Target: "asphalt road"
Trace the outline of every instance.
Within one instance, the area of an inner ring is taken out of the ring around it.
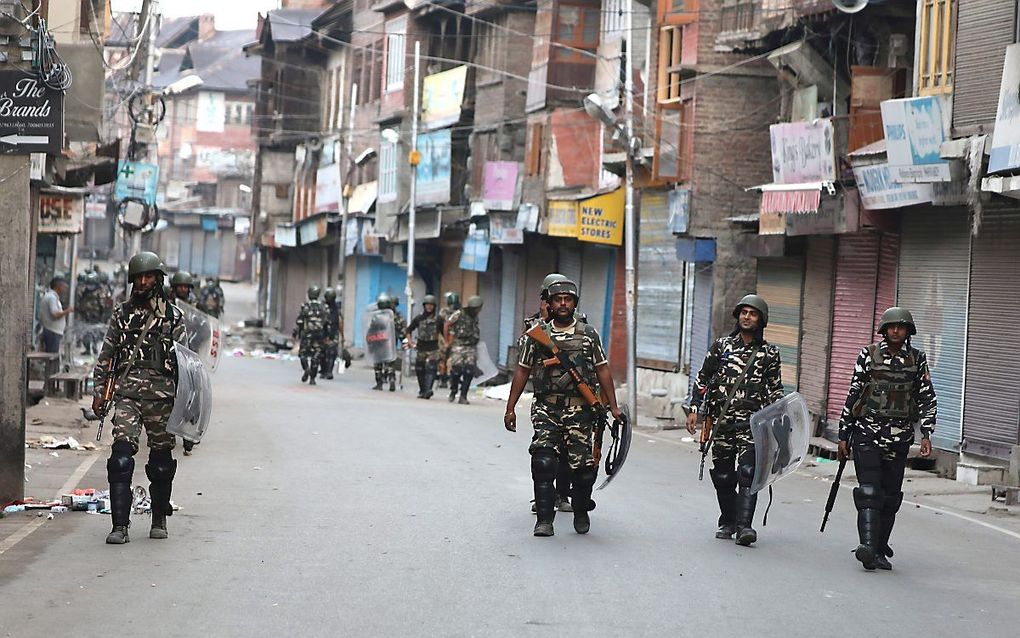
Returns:
[[[173,499],[183,508],[169,520],[170,540],[149,540],[147,516],[135,516],[130,545],[105,546],[109,517],[72,513],[58,516],[0,557],[0,636],[541,636],[717,636],[888,636],[1014,636],[1020,623],[1020,541],[995,531],[928,510],[905,508],[893,538],[895,571],[864,573],[848,551],[856,544],[851,500],[845,491],[824,536],[817,529],[828,483],[794,475],[777,485],[777,499],[757,546],[745,549],[713,538],[716,508],[710,482],[697,483],[697,456],[688,448],[637,435],[628,465],[615,483],[600,493],[589,536],[574,534],[569,514],[558,517],[555,538],[533,538],[527,416],[520,407],[521,431],[510,435],[501,426],[502,404],[487,400],[468,406],[414,399],[411,389],[396,394],[369,391],[369,371],[362,369],[316,387],[298,384],[298,363],[227,357],[215,378],[215,412],[209,435],[192,457],[181,458]],[[80,485],[100,487],[105,483],[105,461],[93,466]],[[144,482],[144,452],[139,458],[135,481]]]

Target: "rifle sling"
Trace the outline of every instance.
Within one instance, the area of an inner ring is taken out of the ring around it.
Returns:
[[[724,404],[722,410],[719,414],[719,420],[723,419],[733,400],[737,390],[743,383],[755,359],[761,345],[760,342],[755,344],[749,357],[743,369],[728,393]],[[718,426],[713,429],[713,433],[718,430]]]
[[[134,345],[131,353],[128,359],[124,371],[118,376],[118,382],[123,381],[134,365],[140,350],[141,345],[145,338],[154,326],[156,322],[156,314],[150,311],[149,318]]]

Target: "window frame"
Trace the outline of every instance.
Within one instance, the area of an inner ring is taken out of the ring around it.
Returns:
[[[406,59],[407,26],[408,22],[406,14],[385,22],[385,61],[383,65],[384,76],[380,79],[384,93],[400,92],[404,87],[407,66]]]
[[[579,52],[571,49],[579,49],[593,54],[597,51],[602,35],[602,12],[601,5],[595,5],[578,0],[570,2],[561,2],[557,3],[551,36],[552,48],[551,62],[595,65],[596,58],[591,56],[583,55]],[[568,8],[577,10],[578,24],[572,38],[567,40],[560,37],[561,18],[563,14],[563,10]],[[589,19],[594,20],[594,42],[587,42],[584,38]],[[562,46],[572,47],[567,50]]]
[[[658,42],[657,71],[657,103],[662,104],[676,104],[682,101],[682,75],[681,70],[683,47],[683,25],[665,25],[660,27]]]
[[[955,39],[958,4],[958,0],[922,0],[918,3],[917,70],[915,76],[917,95],[922,96],[952,94],[955,84]],[[933,48],[932,38],[937,38]]]
[[[399,149],[398,144],[389,142],[380,136],[377,198],[380,203],[386,203],[396,201],[398,197],[399,185],[398,181],[399,167]]]

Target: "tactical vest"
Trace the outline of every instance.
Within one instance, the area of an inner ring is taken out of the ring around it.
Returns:
[[[438,319],[435,313],[431,315],[422,315],[417,326],[417,338],[420,350],[424,346],[432,346],[433,348],[437,345],[439,332],[438,323]]]
[[[302,328],[306,333],[320,333],[325,330],[327,318],[325,310],[318,301],[310,300],[304,306],[301,310]]]
[[[554,394],[575,397],[580,397],[581,393],[565,368],[558,364],[546,367],[542,362],[553,357],[552,351],[536,343],[535,358],[531,375],[534,391],[537,396]],[[571,361],[583,380],[595,391],[597,387],[597,377],[593,363],[584,353],[584,346],[592,340],[589,331],[593,329],[587,324],[577,323],[573,334],[550,331],[555,344]]]
[[[176,324],[183,320],[179,310],[172,303],[166,303],[166,317],[157,320],[139,347],[137,355],[132,365],[132,369],[149,369],[166,376],[176,379],[176,358],[171,354],[174,346],[173,332]],[[118,372],[123,371],[138,339],[150,317],[149,313],[132,313],[125,317],[125,322],[131,322],[123,332],[120,346],[122,358]]]
[[[915,420],[919,416],[913,391],[919,369],[917,353],[913,348],[909,348],[904,361],[898,357],[894,357],[891,364],[885,364],[882,360],[879,344],[872,344],[868,348],[872,360],[869,380],[858,404],[857,416],[870,416],[888,419],[906,419]]]
[[[477,345],[480,339],[480,332],[477,317],[473,317],[464,311],[458,311],[456,321],[451,324],[450,331],[454,339],[454,345],[471,346]]]

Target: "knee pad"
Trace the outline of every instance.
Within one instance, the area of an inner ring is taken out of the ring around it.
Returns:
[[[108,480],[110,484],[119,483],[129,483],[131,482],[135,466],[132,447],[127,441],[116,441],[111,448],[111,455],[107,462]]]
[[[870,509],[878,509],[882,507],[885,501],[880,487],[872,484],[863,484],[853,490],[855,503],[857,510]]]
[[[146,474],[151,483],[168,483],[173,481],[177,467],[177,461],[173,459],[170,449],[155,449],[150,452],[148,462],[145,467]]]
[[[744,463],[737,466],[738,483],[742,487],[750,487],[753,481],[755,472],[755,466],[752,464],[748,464]]]
[[[534,480],[545,479],[551,482],[556,475],[558,466],[558,459],[555,450],[551,448],[538,448],[532,455],[532,460],[531,465],[532,473]]]
[[[889,514],[893,514],[897,513],[901,506],[904,495],[902,491],[891,495],[887,495],[884,500],[883,507],[883,512]]]
[[[713,483],[717,490],[733,490],[738,484],[736,471],[719,470],[712,468],[709,472]]]
[[[598,467],[583,467],[573,472],[571,481],[574,486],[588,490],[592,487],[597,479],[598,471]]]

